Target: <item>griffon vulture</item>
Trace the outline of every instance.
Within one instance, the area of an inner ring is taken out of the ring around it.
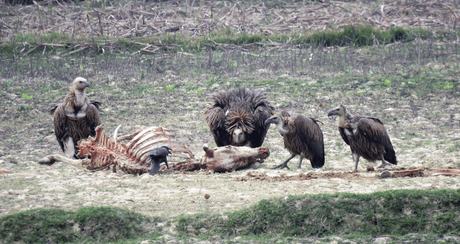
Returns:
[[[338,128],[341,136],[346,143],[350,146],[355,164],[355,170],[357,170],[360,156],[372,162],[380,159],[383,163],[377,168],[383,168],[388,165],[392,164],[397,165],[397,162],[394,150],[384,125],[378,118],[366,117],[348,114],[345,106],[341,105],[336,108],[328,112],[328,116],[338,115]]]
[[[90,83],[85,79],[81,77],[77,77],[73,82],[70,91],[64,99],[64,102],[53,107],[50,112],[54,117],[54,125],[55,135],[58,142],[65,155],[70,158],[74,157],[77,158],[78,151],[77,144],[79,140],[88,138],[88,136],[96,136],[95,128],[101,124],[99,113],[99,109],[100,103],[96,101],[90,101],[85,93],[85,88],[90,87]]]
[[[164,161],[166,165],[169,170],[169,168],[167,160],[167,155],[172,154],[171,151],[172,149],[166,146],[162,146],[157,148],[153,149],[149,152],[149,158],[150,156],[152,167],[151,165],[150,175],[153,175],[158,173],[160,168],[160,164]]]
[[[244,88],[240,88],[227,91],[220,91],[211,95],[211,102],[208,107],[204,109],[204,117],[210,129],[216,143],[218,147],[229,145],[238,146],[248,146],[254,148],[261,146],[265,138],[268,128],[264,123],[266,119],[273,115],[274,108],[268,100],[266,93],[251,90]]]
[[[291,117],[288,112],[283,111],[281,114],[273,116],[265,121],[265,125],[276,124],[278,130],[283,137],[285,147],[290,151],[291,155],[286,161],[279,165],[273,168],[288,168],[287,163],[297,155],[300,155],[300,160],[298,168],[301,168],[302,159],[305,158],[309,159],[313,168],[321,168],[325,162],[325,158],[323,137],[323,133],[316,120],[312,118],[308,118],[302,115],[293,116]]]

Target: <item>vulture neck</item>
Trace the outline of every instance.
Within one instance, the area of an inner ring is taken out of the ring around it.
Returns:
[[[337,122],[338,126],[338,127],[345,128],[346,126],[345,127],[346,121],[346,116],[344,113],[343,115],[339,115],[338,118]]]
[[[284,135],[288,133],[289,132],[289,128],[287,127],[287,123],[285,127],[284,124],[285,123],[280,122],[282,123],[278,123],[277,127],[280,134]]]
[[[84,89],[82,90],[74,89],[75,99],[75,105],[76,107],[80,107],[84,105],[86,96]]]

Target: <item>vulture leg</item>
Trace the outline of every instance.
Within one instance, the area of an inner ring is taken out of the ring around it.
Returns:
[[[383,164],[376,168],[385,168],[387,166],[391,166],[392,164],[385,162],[384,157],[384,156],[381,152],[380,154],[382,162],[382,163]]]
[[[288,170],[289,168],[287,165],[287,164],[290,160],[296,156],[295,154],[294,154],[290,156],[286,161],[281,164],[274,167],[271,169],[275,169],[279,168],[281,169],[286,167]]]
[[[302,159],[303,161],[303,157],[302,154],[300,157],[300,161],[298,167],[300,169],[301,169]]]
[[[164,161],[168,169],[170,169],[168,165],[167,158],[165,157]]]
[[[353,158],[355,162],[355,171],[357,171],[358,166],[359,162],[359,158],[360,156],[358,154],[354,153],[352,153]]]
[[[74,158],[74,155],[76,155],[74,143],[72,137],[67,137],[64,141],[64,145],[65,153],[66,157],[70,158]]]

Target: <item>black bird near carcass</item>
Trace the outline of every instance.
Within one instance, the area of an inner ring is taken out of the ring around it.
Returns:
[[[378,118],[366,117],[348,114],[345,106],[341,105],[336,108],[328,112],[328,116],[338,115],[338,129],[343,140],[350,146],[355,164],[355,170],[357,170],[359,159],[361,156],[371,162],[378,160],[382,160],[382,164],[377,168],[383,168],[389,165],[397,165],[396,155],[391,142],[384,125]]]
[[[211,103],[204,109],[204,118],[208,125],[218,147],[230,145],[235,146],[247,146],[253,148],[260,147],[264,141],[268,128],[264,123],[266,119],[273,115],[274,108],[268,100],[266,93],[251,90],[244,88],[216,92],[211,95]]]
[[[158,173],[160,168],[160,164],[163,162],[165,163],[168,169],[169,169],[169,167],[167,161],[167,156],[171,154],[172,149],[166,146],[162,146],[157,148],[152,149],[149,153],[149,158],[150,156],[152,167],[151,165],[150,175],[153,175]]]
[[[318,121],[313,118],[308,118],[302,115],[290,116],[291,115],[284,110],[282,113],[271,117],[265,121],[265,125],[276,124],[278,130],[283,137],[285,146],[292,155],[283,163],[274,167],[275,168],[288,168],[287,163],[297,155],[300,155],[300,160],[298,168],[301,168],[302,159],[305,158],[309,159],[313,168],[322,168],[325,162],[325,158],[323,136],[322,130],[318,124]]]

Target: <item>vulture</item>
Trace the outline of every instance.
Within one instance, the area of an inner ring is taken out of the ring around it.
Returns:
[[[166,165],[169,170],[169,168],[167,160],[167,155],[172,154],[171,151],[173,149],[166,146],[162,146],[157,148],[152,149],[149,153],[149,158],[150,156],[152,167],[151,165],[150,175],[153,175],[158,173],[160,168],[160,164],[164,161]]]
[[[64,102],[56,105],[49,111],[54,117],[54,129],[56,138],[66,157],[71,158],[73,157],[78,159],[77,155],[79,150],[77,146],[78,141],[82,139],[86,139],[90,136],[96,136],[95,128],[101,124],[99,113],[99,109],[100,103],[97,101],[90,101],[85,93],[85,88],[90,87],[90,83],[85,79],[81,77],[76,77],[73,82],[69,92],[64,99]]]
[[[318,121],[313,118],[308,118],[302,115],[290,116],[291,115],[284,110],[281,114],[275,115],[265,121],[265,125],[276,124],[278,131],[283,137],[285,147],[290,151],[291,155],[286,161],[279,165],[273,168],[288,168],[287,163],[297,155],[300,155],[300,160],[298,168],[301,168],[303,158],[309,159],[313,168],[321,168],[325,162],[325,158],[323,136],[322,130],[318,124]]]
[[[343,140],[350,146],[353,158],[355,162],[355,170],[357,170],[359,159],[361,156],[371,162],[378,160],[382,160],[382,164],[377,168],[384,168],[384,167],[392,164],[397,165],[397,162],[394,150],[384,125],[378,118],[366,117],[348,114],[345,106],[341,105],[336,108],[328,112],[328,116],[338,115],[338,129]]]
[[[211,103],[204,109],[204,118],[207,123],[217,145],[219,147],[230,145],[235,146],[247,146],[253,148],[260,147],[264,141],[268,128],[264,122],[274,114],[274,108],[268,100],[266,93],[251,90],[244,88],[216,92],[211,95]]]

